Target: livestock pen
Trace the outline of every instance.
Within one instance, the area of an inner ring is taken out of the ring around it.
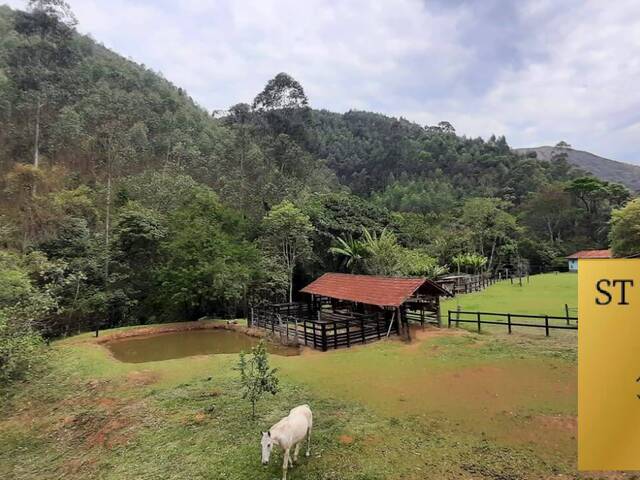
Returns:
[[[277,333],[286,341],[306,345],[324,351],[382,339],[393,334],[410,339],[409,322],[440,325],[440,297],[452,294],[428,278],[403,278],[327,273],[300,291],[309,295],[306,302],[273,304],[252,308],[249,322],[251,326]]]

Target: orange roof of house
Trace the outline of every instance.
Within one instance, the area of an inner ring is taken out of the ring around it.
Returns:
[[[585,250],[579,251],[565,258],[569,259],[605,259],[612,258],[612,253],[610,249],[604,250]]]
[[[451,295],[447,291],[427,278],[406,278],[334,273],[326,273],[302,289],[301,292],[377,306],[400,306],[419,289],[424,286],[439,295]]]

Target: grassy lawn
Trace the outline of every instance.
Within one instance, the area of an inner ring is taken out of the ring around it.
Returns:
[[[282,455],[278,453],[267,468],[260,465],[259,434],[286,414],[292,406],[309,402],[315,414],[312,456],[304,459],[289,472],[289,479],[518,479],[561,478],[575,474],[576,356],[575,342],[518,335],[478,335],[461,330],[416,330],[417,340],[408,345],[394,339],[337,352],[307,352],[297,357],[270,356],[272,363],[280,369],[283,391],[259,404],[259,419],[250,419],[250,406],[238,397],[235,366],[237,354],[200,356],[139,364],[119,363],[87,334],[53,344],[54,368],[45,378],[22,386],[16,395],[0,407],[0,478],[25,479],[65,478],[70,479],[279,479]]]
[[[543,314],[561,316],[565,314],[565,303],[572,307],[577,307],[577,275],[573,273],[555,273],[530,276],[528,282],[524,277],[522,287],[515,279],[513,284],[509,281],[498,282],[483,291],[470,294],[460,295],[443,303],[443,312],[454,310],[459,306],[461,310],[480,311],[503,313]]]

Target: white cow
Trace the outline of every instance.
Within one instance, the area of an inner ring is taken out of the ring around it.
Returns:
[[[292,409],[287,417],[285,417],[271,427],[267,432],[263,432],[261,441],[262,451],[262,464],[267,465],[269,461],[271,452],[274,444],[282,448],[284,452],[283,471],[283,480],[286,480],[288,465],[293,466],[293,462],[297,461],[300,444],[307,436],[307,447],[306,456],[310,456],[310,442],[313,419],[312,411],[308,405],[301,405]],[[293,461],[291,460],[290,449],[295,446]]]

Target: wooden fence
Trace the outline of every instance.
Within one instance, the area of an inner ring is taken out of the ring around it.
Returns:
[[[545,329],[545,335],[549,337],[551,329],[568,330],[577,330],[577,326],[578,318],[573,316],[532,315],[526,314],[501,313],[473,311],[448,310],[448,325],[450,329],[452,324],[469,323],[477,325],[478,332],[481,332],[481,325],[505,325],[511,335],[513,327],[520,327],[541,328]]]
[[[432,311],[424,309],[418,310],[411,310],[407,309],[404,314],[407,321],[419,323],[422,327],[426,324],[430,324],[440,326],[440,316],[438,311]]]
[[[440,285],[454,295],[459,294],[465,294],[480,291],[502,279],[501,277],[491,276],[493,277],[481,276],[472,277],[463,279],[455,279],[447,280],[446,278],[435,281]]]
[[[356,314],[347,315],[330,312],[320,312],[314,318],[312,314],[303,314],[299,316],[282,313],[272,308],[255,308],[251,310],[250,325],[261,328],[275,335],[279,335],[283,341],[312,347],[323,351],[365,343],[383,338],[389,334],[390,322],[377,313],[364,315]],[[397,332],[398,322],[393,322]],[[311,313],[308,309],[307,313]]]

